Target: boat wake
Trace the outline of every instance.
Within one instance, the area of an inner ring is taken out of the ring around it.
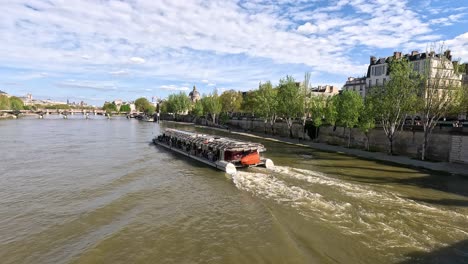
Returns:
[[[232,178],[236,187],[263,199],[271,200],[277,203],[295,208],[297,212],[312,221],[317,221],[327,224],[332,224],[346,234],[370,237],[372,241],[378,241],[372,247],[388,248],[393,247],[408,247],[414,249],[425,250],[444,245],[444,240],[449,240],[466,238],[468,230],[463,230],[457,225],[449,224],[468,221],[468,216],[459,212],[418,202],[398,195],[390,190],[374,185],[346,181],[317,171],[294,168],[283,166],[277,166],[271,171],[267,172],[263,170],[245,171],[238,171]],[[442,230],[447,230],[446,237],[437,237],[433,236]],[[451,220],[446,222],[447,217]]]

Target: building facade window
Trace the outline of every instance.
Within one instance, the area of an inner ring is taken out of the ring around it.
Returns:
[[[369,80],[368,87],[371,87],[372,85],[372,80]]]
[[[383,85],[387,84],[386,83],[386,78],[383,78]]]
[[[376,80],[376,86],[379,86],[380,84],[379,80],[380,81],[381,80],[377,79]]]
[[[385,74],[386,65],[385,67],[385,65],[380,65],[378,66],[373,66],[371,69],[371,75],[374,76],[381,76],[381,75]]]

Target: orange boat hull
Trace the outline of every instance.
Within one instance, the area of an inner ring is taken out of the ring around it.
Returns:
[[[244,165],[255,165],[260,163],[260,156],[258,152],[253,152],[241,158],[241,164]]]

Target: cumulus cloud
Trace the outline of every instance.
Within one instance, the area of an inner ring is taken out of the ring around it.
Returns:
[[[301,33],[308,34],[316,33],[318,31],[318,27],[314,25],[313,25],[309,22],[308,22],[304,24],[299,26],[297,29],[297,31]]]
[[[440,26],[462,20],[461,12],[467,12],[465,7],[452,6],[453,12],[445,18],[425,18],[419,11],[419,7],[407,0],[383,1],[339,0],[329,4],[303,0],[257,0],[253,1],[241,0],[174,0],[161,5],[149,0],[119,1],[93,1],[67,0],[66,4],[58,0],[10,0],[2,4],[2,17],[0,24],[2,31],[0,35],[2,65],[19,68],[40,69],[86,75],[90,74],[124,76],[130,71],[133,77],[165,78],[191,83],[204,77],[203,83],[247,89],[257,86],[258,82],[291,74],[300,74],[304,69],[342,76],[364,74],[369,53],[379,52],[383,49],[399,49],[409,44],[419,46],[429,41],[452,40],[452,45],[463,50],[464,35],[447,37],[435,29]],[[176,90],[190,86],[166,86],[158,89]],[[464,51],[459,51],[460,55],[468,57]]]

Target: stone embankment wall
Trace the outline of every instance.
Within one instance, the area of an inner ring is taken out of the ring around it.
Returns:
[[[468,136],[461,135],[457,136],[447,133],[451,128],[442,128],[436,127],[431,137],[430,145],[427,150],[427,158],[436,161],[448,161],[464,163],[468,163]],[[394,153],[416,158],[420,157],[420,152],[423,139],[423,135],[422,131],[402,131],[394,141]],[[319,129],[319,137],[314,141],[334,145],[348,146],[348,137],[350,130],[342,127],[335,127],[326,126]],[[371,151],[387,152],[388,146],[388,141],[383,130],[378,128],[373,130],[369,133],[369,144]],[[265,123],[259,120],[238,120],[234,119],[229,121],[230,126],[249,131],[260,132],[265,132]],[[366,149],[367,144],[367,138],[364,133],[357,129],[351,129],[351,147]],[[275,130],[277,136],[289,137],[289,132],[286,123],[281,122],[275,124]],[[303,127],[299,124],[293,124],[293,134],[295,138],[303,138]],[[451,151],[455,147],[461,150],[467,150],[459,152]],[[271,133],[270,125],[266,123],[267,132]],[[306,132],[305,140],[311,140]],[[466,133],[468,129],[464,128]],[[460,132],[464,132],[462,128]]]

